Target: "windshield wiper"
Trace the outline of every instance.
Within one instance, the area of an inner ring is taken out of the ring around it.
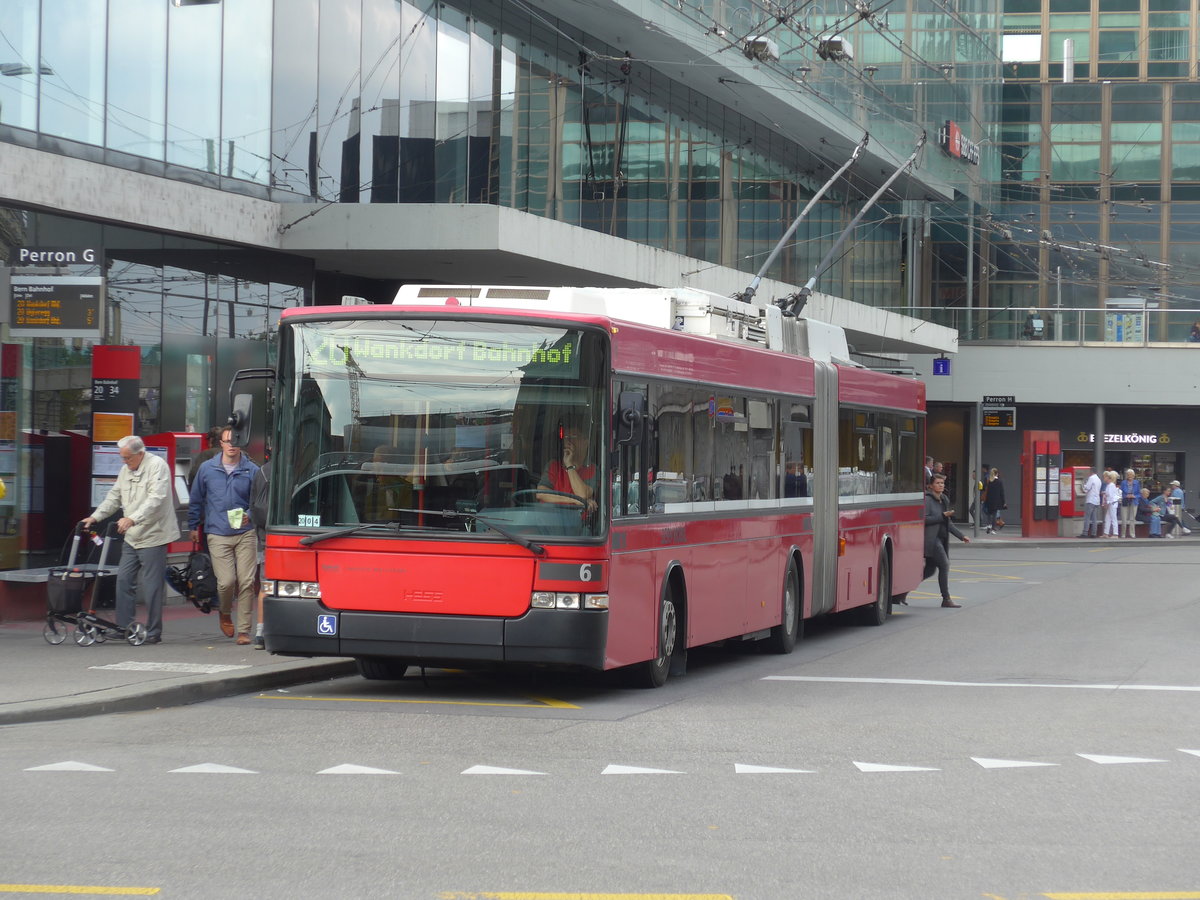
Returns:
[[[544,547],[488,518],[474,513],[446,509],[438,510],[404,509],[392,508],[388,511],[411,513],[453,519],[458,518],[474,520],[482,523],[511,541],[540,556],[546,552]],[[384,529],[398,534],[400,529],[399,523],[361,523],[354,525],[302,538],[298,543],[308,547],[324,540],[351,535],[374,529]]]
[[[361,523],[302,538],[299,543],[307,547],[325,540],[354,534],[373,529],[386,529],[392,531],[398,531],[398,525],[390,523]]]
[[[480,522],[504,537],[538,555],[542,555],[546,552],[543,546],[518,533],[514,532],[497,522],[477,513],[447,509],[434,510],[430,509],[417,509],[389,508],[390,512],[413,513],[425,516],[438,517],[449,519],[467,519]]]

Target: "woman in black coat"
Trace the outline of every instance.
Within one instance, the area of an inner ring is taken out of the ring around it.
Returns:
[[[945,475],[936,474],[930,479],[924,499],[924,553],[925,559],[924,578],[928,578],[937,570],[943,608],[959,608],[960,604],[950,598],[948,582],[949,574],[949,534],[954,534],[961,542],[970,543],[969,539],[951,521],[952,511],[944,494]]]
[[[1004,486],[998,469],[993,468],[990,473],[983,504],[986,527],[986,533],[992,533],[995,528],[995,520],[1001,511],[1007,508]]]

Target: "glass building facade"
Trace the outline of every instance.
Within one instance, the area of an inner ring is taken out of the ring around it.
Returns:
[[[685,73],[670,72],[544,11],[555,6],[484,0],[454,4],[399,0],[243,0],[173,5],[163,0],[8,0],[0,72],[0,137],[67,154],[285,201],[360,203],[493,203],[753,273],[805,203],[842,159],[784,136],[752,111],[731,78],[724,97],[692,88]],[[936,134],[952,120],[975,142],[989,143],[999,80],[997,17],[984,0],[947,7],[919,0],[867,17],[806,11],[785,17],[756,2],[614,3],[614,11],[650,17],[668,7],[679,27],[719,36],[717,53],[742,54],[737,36],[755,30],[774,42],[779,55],[763,64],[772,91],[805,99],[870,132],[874,141],[905,158],[924,130],[929,142],[919,169],[974,203],[990,204],[995,154],[970,167],[936,149]],[[903,288],[905,201],[925,198],[891,194],[855,235],[854,248],[828,274],[821,290],[872,305],[892,305]],[[769,276],[803,282],[863,199],[839,187],[806,221]],[[853,48],[849,59],[821,58],[831,35]]]
[[[1005,83],[1001,120],[1003,217],[992,297],[993,306],[1102,309],[1111,301],[1144,300],[1159,311],[1147,317],[1148,340],[1185,341],[1200,305],[1200,85],[1197,81],[1196,2],[1187,0],[1006,0],[1004,16]],[[1061,317],[1064,339],[1105,340],[1103,317],[1078,314]]]

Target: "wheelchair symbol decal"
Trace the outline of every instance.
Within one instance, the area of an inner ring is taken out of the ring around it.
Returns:
[[[335,615],[322,614],[317,616],[317,633],[320,635],[336,635],[337,631],[337,620]]]

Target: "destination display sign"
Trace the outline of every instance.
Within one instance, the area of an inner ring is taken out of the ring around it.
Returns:
[[[13,334],[25,337],[97,338],[101,337],[103,291],[104,279],[96,277],[13,276],[11,282],[10,328]]]
[[[982,409],[981,414],[981,420],[982,428],[986,430],[1016,430],[1016,412],[1014,407],[991,407]]]

